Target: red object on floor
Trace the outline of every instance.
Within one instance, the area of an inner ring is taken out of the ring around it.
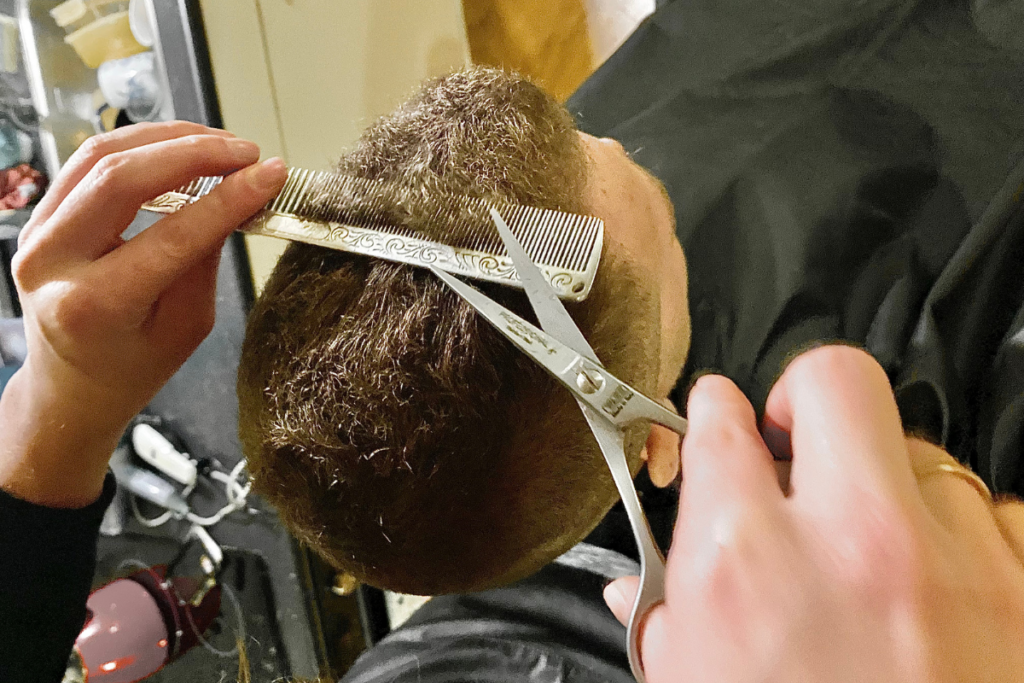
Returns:
[[[23,208],[45,189],[46,181],[44,175],[27,164],[20,165],[0,171],[0,210],[15,209]]]

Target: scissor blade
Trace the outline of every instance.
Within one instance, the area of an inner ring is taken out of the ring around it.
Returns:
[[[637,420],[650,420],[670,428],[682,435],[686,433],[686,420],[650,399],[615,377],[598,364],[582,356],[579,352],[493,301],[473,287],[431,264],[429,269],[472,306],[482,316],[509,340],[541,366],[578,399],[589,406],[613,425],[620,429]],[[585,373],[592,383],[581,383],[581,373]]]
[[[554,338],[575,349],[579,354],[600,365],[601,364],[594,351],[572,319],[539,268],[535,265],[496,209],[491,208],[490,213],[524,288],[542,329]]]
[[[473,287],[430,264],[429,269],[472,306],[483,317],[515,345],[563,383],[566,383],[562,376],[579,360],[581,354],[490,299]]]

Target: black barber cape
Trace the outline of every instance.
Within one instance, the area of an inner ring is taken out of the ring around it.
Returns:
[[[998,489],[1021,492],[1022,424],[1024,420],[1024,70],[1021,53],[1024,0],[987,0],[976,5],[948,0],[677,0],[661,6],[568,103],[586,132],[616,137],[666,184],[676,205],[678,232],[689,259],[693,345],[680,390],[697,369],[712,368],[733,378],[760,410],[785,357],[815,340],[844,339],[865,344],[891,375],[906,425],[926,429]],[[602,580],[557,564],[515,588],[433,601],[379,647],[366,652],[346,678],[352,682],[491,680],[532,682],[629,680],[623,651],[614,645],[624,632],[599,605]],[[0,680],[55,681],[82,615],[99,521],[97,510],[55,515],[0,497]],[[50,530],[78,528],[73,542]],[[53,615],[53,633],[41,631],[44,614]],[[615,528],[618,509],[602,526]]]
[[[731,377],[750,398],[759,414],[787,356],[818,340],[845,340],[863,344],[888,371],[906,427],[926,432],[1000,491],[1024,492],[1024,128],[1024,0],[969,3],[949,0],[679,0],[660,8],[570,100],[569,107],[586,133],[617,138],[636,160],[664,182],[675,204],[678,234],[688,258],[694,345],[675,397],[683,409],[687,384],[697,370],[710,369]]]

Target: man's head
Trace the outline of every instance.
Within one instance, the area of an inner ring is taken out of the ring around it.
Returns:
[[[427,594],[480,589],[526,576],[583,538],[617,500],[614,486],[583,416],[570,395],[505,340],[427,270],[294,243],[284,254],[250,316],[239,374],[240,433],[256,489],[275,505],[289,528],[333,564],[368,583],[405,592]],[[593,290],[586,302],[566,305],[608,370],[651,396],[665,397],[681,371],[689,341],[685,263],[673,232],[672,211],[658,183],[629,161],[618,144],[578,135],[568,112],[533,85],[498,71],[475,69],[428,83],[412,100],[371,126],[339,166],[339,172],[405,184],[410,196],[448,192],[596,215],[606,221],[605,247]],[[490,297],[529,319],[533,317],[523,293],[497,285],[479,285]],[[627,435],[627,455],[636,469],[648,430],[640,424]],[[415,226],[443,242],[445,225]]]

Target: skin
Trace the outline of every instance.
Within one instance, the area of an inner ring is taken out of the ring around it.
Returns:
[[[609,138],[596,138],[580,132],[580,138],[591,161],[587,204],[594,213],[605,221],[605,236],[610,248],[622,253],[639,266],[639,271],[650,275],[648,281],[659,288],[661,347],[657,395],[652,397],[674,410],[667,397],[679,378],[689,350],[691,329],[687,292],[687,266],[682,247],[676,236],[674,211],[663,184],[629,158],[619,141]],[[652,482],[661,488],[671,483],[679,474],[679,436],[660,425],[652,425],[650,436],[641,455],[646,462]]]
[[[797,357],[771,391],[760,430],[751,404],[729,379],[713,375],[701,377],[688,396],[689,431],[682,444],[683,483],[680,510],[667,567],[665,602],[648,613],[640,649],[649,683],[676,681],[683,670],[692,681],[886,681],[1018,681],[1024,657],[1024,505],[1014,499],[992,503],[964,478],[939,471],[936,464],[953,459],[939,447],[905,435],[885,372],[868,353],[844,346],[825,346]],[[626,624],[638,584],[634,576],[609,584],[604,596],[616,617]],[[776,452],[793,458],[788,485],[781,487],[769,443]]]
[[[228,234],[278,192],[287,175],[281,160],[269,160],[258,166],[259,148],[230,134],[186,122],[136,125],[88,140],[67,162],[20,236],[13,271],[24,313],[28,350],[26,364],[12,377],[0,399],[0,487],[24,500],[53,507],[81,508],[99,497],[112,451],[131,417],[143,408],[209,332],[213,325],[216,272],[221,248]],[[214,192],[190,207],[164,218],[127,243],[120,237],[143,202],[201,175],[226,174],[236,170]]]

